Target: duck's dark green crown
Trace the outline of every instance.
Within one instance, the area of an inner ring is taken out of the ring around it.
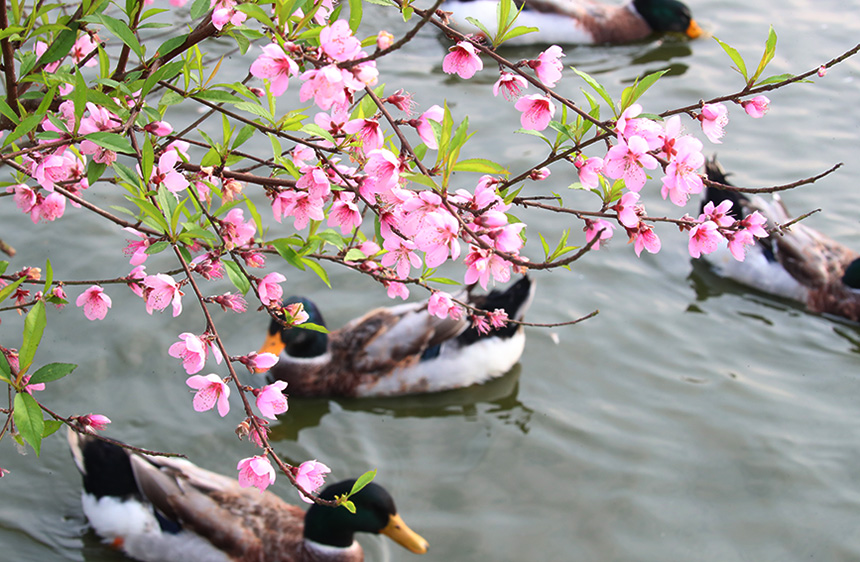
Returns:
[[[845,270],[842,280],[843,284],[853,289],[860,290],[860,257],[851,262]]]
[[[633,0],[633,4],[637,11],[655,32],[686,32],[692,20],[691,12],[687,6],[676,0]]]
[[[388,525],[390,516],[396,513],[396,508],[393,500],[386,490],[377,484],[371,483],[350,498],[357,511],[353,514],[343,507],[334,508],[313,504],[305,516],[304,537],[318,543],[336,547],[349,547],[353,542],[355,532],[365,532],[377,534]],[[336,497],[350,492],[355,480],[346,480],[326,487],[320,495],[322,499],[332,500]]]
[[[286,353],[292,357],[307,358],[317,357],[326,353],[328,345],[328,338],[327,334],[311,330],[299,328],[283,328],[280,323],[273,319],[270,324],[269,333],[274,334],[280,332],[281,339],[284,343]],[[305,311],[309,317],[307,321],[321,326],[326,326],[321,313],[313,302],[304,297],[292,296],[282,302],[283,306],[296,303],[302,303]]]

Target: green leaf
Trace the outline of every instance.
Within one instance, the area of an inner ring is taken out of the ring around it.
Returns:
[[[168,54],[181,45],[187,40],[188,34],[183,34],[178,36],[172,37],[160,45],[157,50],[157,55],[162,56]]]
[[[775,55],[777,38],[774,28],[770,26],[764,53],[754,74],[749,80],[753,84],[764,71],[768,63],[772,60]]]
[[[40,407],[34,398],[29,394],[25,392],[20,392],[15,395],[14,402],[14,410],[13,419],[19,432],[26,442],[32,446],[38,456],[40,453],[41,442],[44,431],[44,421]]]
[[[192,96],[193,98],[208,101],[215,103],[228,103],[232,104],[247,103],[244,99],[229,92],[222,90],[213,89],[211,90],[202,90],[195,92]]]
[[[229,278],[235,287],[244,295],[250,290],[250,283],[243,273],[238,265],[234,261],[228,260],[223,261],[223,262]]]
[[[15,113],[5,100],[0,99],[0,112],[4,116],[8,118],[12,123],[17,125],[20,120],[19,116]]]
[[[742,57],[736,49],[718,39],[717,37],[713,37],[729,56],[735,64],[735,69],[743,76],[746,81],[748,81],[747,69]]]
[[[755,84],[757,86],[772,84],[782,82],[791,79],[795,77],[795,75],[788,73],[785,74],[775,75],[767,78]],[[807,80],[803,80],[799,82],[803,82],[807,83],[811,81]]]
[[[85,135],[85,139],[89,140],[102,147],[115,152],[120,152],[126,154],[135,154],[134,149],[130,142],[123,136],[118,134],[99,131]]]
[[[610,107],[614,109],[615,105],[607,90],[595,79],[586,73],[579,70],[574,67],[571,68],[593,89],[597,92]]]
[[[10,296],[26,279],[26,277],[21,277],[14,282],[0,289],[0,302],[1,302]]]
[[[144,254],[150,255],[154,255],[159,253],[163,251],[169,247],[171,243],[162,240],[154,243],[147,247]]]
[[[51,293],[51,287],[53,279],[53,271],[51,265],[50,259],[47,259],[45,268],[46,276],[45,284],[43,288],[43,294],[46,296]]]
[[[295,267],[301,270],[305,270],[305,267],[300,256],[291,246],[288,238],[283,238],[269,242],[276,250],[281,257],[286,261]]]
[[[305,125],[299,130],[310,135],[318,136],[328,141],[333,144],[336,144],[336,142],[332,135],[326,130],[314,123],[309,123]]]
[[[362,4],[361,0],[349,0],[350,13],[349,22],[350,29],[355,33],[358,29],[363,17]]]
[[[106,27],[136,54],[140,59],[144,57],[143,49],[134,34],[126,23],[110,16],[103,14],[97,16],[101,22]]]
[[[530,33],[539,31],[539,28],[535,27],[525,26],[517,26],[506,33],[499,39],[499,43]]]
[[[11,368],[4,354],[0,351],[0,380],[2,380],[8,384],[12,384],[11,377]]]
[[[393,0],[367,0],[369,4],[374,4],[384,6],[400,8],[399,7]]]
[[[494,36],[480,21],[473,17],[465,17],[466,21],[478,28],[485,36],[489,38]]]
[[[77,368],[77,365],[64,363],[50,363],[39,368],[32,376],[29,380],[28,384],[36,384],[50,382],[57,380],[64,377],[69,374]]]
[[[210,0],[195,0],[190,9],[190,15],[192,19],[197,19],[201,17],[206,14],[209,10],[210,6]]]
[[[313,260],[306,258],[302,257],[301,260],[304,264],[317,274],[324,283],[331,289],[331,285],[328,276],[326,272],[319,263]]]
[[[661,77],[668,72],[668,68],[664,70],[658,71],[645,76],[642,80],[637,79],[633,86],[624,89],[621,98],[621,110],[624,110],[634,103]]]
[[[54,433],[61,428],[64,424],[57,420],[49,419],[44,421],[44,428],[42,434],[43,439],[49,436]]]
[[[79,26],[79,22],[74,22],[70,24],[69,28],[60,32],[55,39],[38,60],[37,66],[43,66],[58,61],[70,53],[76,40],[77,32]]]
[[[41,340],[47,322],[45,310],[43,301],[39,300],[33,306],[25,318],[22,344],[19,354],[19,373],[25,373],[31,365],[37,349]]]
[[[329,330],[323,326],[314,323],[308,322],[303,323],[295,325],[294,328],[306,329],[309,330],[322,333],[329,333]]]
[[[362,489],[368,484],[373,481],[377,473],[377,469],[375,469],[366,472],[356,480],[349,494],[351,496],[357,493]]]
[[[29,115],[22,120],[20,122],[15,128],[11,134],[3,138],[4,142],[4,146],[7,146],[22,136],[35,130],[36,127],[41,123],[43,116],[36,113]]]
[[[500,165],[490,160],[481,158],[473,158],[458,161],[454,167],[454,171],[464,171],[481,173],[486,174],[502,174],[506,175],[509,173],[507,169]]]
[[[356,508],[353,502],[349,500],[344,500],[340,502],[340,505],[347,509],[350,513],[355,514],[356,512]],[[371,1],[373,0],[368,0]]]

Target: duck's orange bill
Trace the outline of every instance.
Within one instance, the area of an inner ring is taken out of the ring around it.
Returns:
[[[686,31],[686,35],[690,38],[698,38],[705,33],[695,20],[691,19],[690,23]]]
[[[392,514],[386,527],[379,531],[413,553],[420,554],[426,553],[429,547],[429,543],[422,537],[409,528],[398,514]]]
[[[280,336],[280,332],[274,334],[268,333],[264,342],[257,354],[266,353],[272,353],[278,357],[284,349],[285,345]],[[267,371],[264,369],[256,369],[255,372],[259,374]]]

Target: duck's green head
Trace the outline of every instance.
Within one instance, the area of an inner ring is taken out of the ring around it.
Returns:
[[[654,31],[659,33],[670,32],[676,32],[683,33],[690,38],[696,38],[702,35],[703,31],[692,17],[690,10],[685,4],[676,0],[633,0],[633,4],[637,11]]]
[[[322,544],[335,547],[348,548],[353,542],[355,532],[363,532],[386,535],[405,548],[417,554],[426,553],[429,546],[426,540],[409,528],[398,515],[393,499],[383,487],[374,483],[370,483],[350,498],[357,510],[354,514],[343,507],[332,508],[315,504],[309,509],[305,517],[304,538]],[[332,500],[339,496],[350,492],[355,480],[346,480],[326,487],[320,495],[322,499]]]
[[[845,269],[842,279],[842,283],[851,289],[860,290],[860,257],[851,262]]]
[[[268,352],[279,356],[282,351],[293,357],[310,358],[320,356],[327,352],[328,336],[324,333],[298,327],[283,327],[281,323],[272,318],[265,342],[258,353]],[[307,322],[325,327],[325,322],[320,312],[314,303],[308,299],[296,296],[285,299],[281,305],[285,307],[291,304],[301,303],[308,316]]]

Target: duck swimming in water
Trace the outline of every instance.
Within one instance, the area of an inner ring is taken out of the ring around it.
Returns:
[[[801,223],[795,223],[784,231],[759,240],[748,250],[743,262],[735,261],[726,249],[701,257],[713,266],[718,274],[765,292],[804,303],[810,311],[840,316],[860,322],[860,254]],[[770,201],[760,196],[751,197],[736,191],[724,190],[708,186],[703,204],[711,201],[715,206],[728,199],[733,202],[731,214],[737,221],[757,210],[767,219],[769,227],[789,222],[791,217],[777,194]],[[714,157],[705,164],[708,180],[727,185],[726,174]]]
[[[384,534],[414,553],[424,554],[429,544],[402,522],[389,492],[373,482],[349,498],[357,508],[354,515],[342,507],[333,508],[314,504],[306,511],[285,502],[269,491],[240,487],[237,480],[205,470],[183,459],[143,455],[69,429],[68,439],[75,462],[83,477],[83,510],[95,532],[114,547],[135,560],[151,562],[361,562],[364,558],[362,547],[352,537],[357,532]],[[319,496],[329,500],[351,491],[354,480],[329,485]]]
[[[623,5],[609,5],[589,0],[515,0],[516,5],[523,7],[515,25],[539,28],[538,32],[526,34],[507,41],[504,45],[541,44],[621,44],[643,40],[657,33],[673,32],[683,34],[690,38],[696,38],[704,33],[692,16],[689,8],[678,0],[633,0]],[[444,11],[451,12],[454,27],[469,32],[478,32],[477,28],[468,23],[466,17],[472,17],[481,22],[491,33],[495,33],[497,0],[448,0],[440,7]]]
[[[327,334],[298,327],[285,329],[276,320],[272,320],[266,340],[260,351],[277,354],[280,360],[268,373],[269,379],[287,381],[289,396],[349,396],[353,397],[386,396],[435,392],[479,384],[508,372],[521,357],[526,342],[522,325],[510,323],[482,335],[466,316],[440,319],[428,311],[428,301],[376,309]],[[461,296],[474,307],[488,311],[503,309],[511,320],[521,321],[533,298],[536,283],[526,275],[504,291],[493,291],[486,295],[473,297]],[[316,305],[307,299],[293,296],[282,304],[302,302],[312,324],[325,326],[323,317]]]

